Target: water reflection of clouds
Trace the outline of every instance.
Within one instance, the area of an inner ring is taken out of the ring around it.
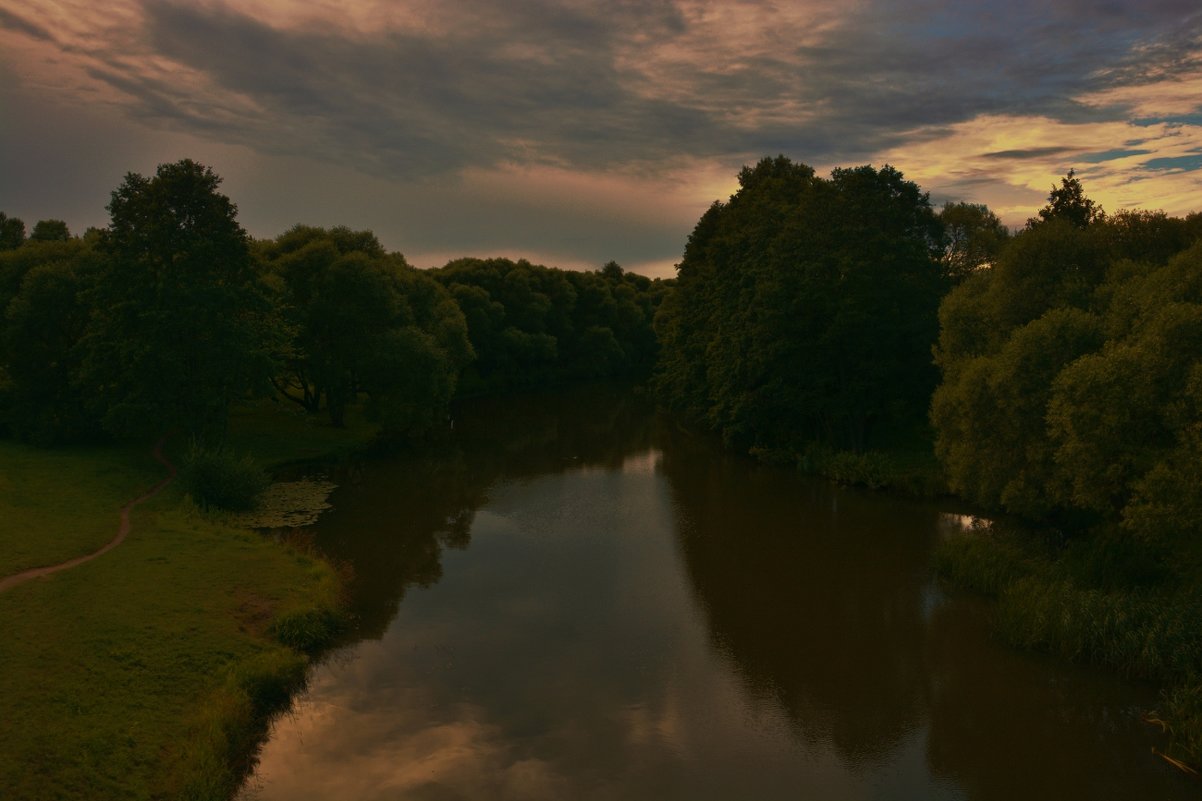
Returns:
[[[996,648],[970,605],[944,602],[929,572],[929,547],[944,532],[972,531],[979,519],[800,481],[794,475],[664,447],[592,462],[588,468],[490,480],[487,501],[471,504],[470,549],[441,552],[442,578],[424,589],[412,589],[380,640],[360,643],[316,670],[310,694],[276,728],[259,770],[260,790],[244,792],[243,801],[515,799],[795,799],[998,799],[1023,797],[1036,780],[996,757],[1005,753],[1069,797],[1112,798],[1113,776],[1085,777],[1076,764],[1103,772],[1130,751],[1120,737],[1098,748],[1099,723],[1077,709],[1098,709],[1105,687],[1084,687],[1076,673],[1059,688],[1069,702],[1058,704],[1047,682],[1063,672]],[[1039,765],[1059,751],[1074,753],[1071,764]]]
[[[555,799],[564,797],[564,781],[547,762],[534,758],[512,758],[503,730],[483,720],[483,711],[465,703],[443,711],[448,719],[427,719],[415,727],[413,720],[397,714],[397,710],[431,710],[436,707],[415,688],[406,688],[391,696],[381,697],[372,711],[338,703],[337,697],[301,703],[294,718],[299,724],[275,728],[273,746],[259,767],[259,779],[271,786],[271,797],[294,799],[359,799],[363,801],[406,799]],[[257,796],[252,787],[243,797],[247,801]]]
[[[788,718],[769,695],[748,694],[726,658],[713,652],[683,576],[674,568],[680,557],[671,536],[670,498],[659,477],[647,482],[659,455],[650,451],[635,461],[635,471],[496,484],[489,507],[476,514],[469,551],[444,554],[446,575],[436,586],[410,593],[393,624],[379,641],[358,644],[350,656],[328,662],[317,671],[309,695],[276,727],[257,774],[264,800],[366,799],[716,798],[772,796],[784,774],[797,787],[827,786],[835,798],[856,798],[861,780],[822,748],[809,749],[795,739]],[[629,504],[587,505],[570,483],[616,490]]]

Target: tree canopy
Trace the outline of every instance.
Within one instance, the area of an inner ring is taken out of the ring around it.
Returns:
[[[1062,179],[1059,187],[1054,186],[1050,192],[1048,204],[1038,211],[1039,220],[1032,219],[1029,224],[1054,220],[1061,220],[1081,229],[1106,217],[1103,209],[1085,195],[1082,183],[1075,175],[1075,170],[1071,169]]]
[[[892,167],[839,169],[823,180],[809,167],[778,156],[739,173],[740,190],[725,203],[715,202],[692,231],[678,270],[678,285],[655,320],[663,352],[656,379],[663,399],[672,406],[708,423],[742,446],[786,447],[818,442],[852,450],[866,447],[890,428],[922,421],[936,377],[929,352],[936,337],[936,309],[947,281],[940,264],[943,232],[925,194]]]
[[[665,290],[663,283],[623,271],[614,261],[595,272],[560,270],[520,260],[463,258],[451,262],[431,274],[449,290],[465,316],[476,360],[465,372],[463,390],[467,395],[559,384],[571,380],[648,374],[657,354],[652,319]]]
[[[1015,236],[991,269],[974,273],[947,296],[940,309],[941,333],[936,355],[943,377],[932,404],[937,450],[953,490],[979,503],[1033,517],[1120,524],[1148,536],[1197,526],[1195,511],[1202,508],[1202,494],[1193,480],[1202,426],[1200,399],[1202,368],[1202,244],[1189,221],[1170,218],[1159,212],[1122,212],[1105,218],[1083,194],[1071,173],[1052,194],[1041,220]]]
[[[258,253],[272,276],[275,298],[291,336],[282,371],[272,380],[282,396],[313,412],[324,409],[333,423],[342,425],[348,406],[364,393],[369,403],[369,413],[392,432],[414,432],[425,430],[444,417],[463,368],[473,357],[464,317],[449,293],[430,277],[410,267],[400,254],[388,254],[371,232],[296,226],[276,239],[259,244]]]
[[[248,393],[265,390],[279,344],[269,305],[251,262],[249,237],[236,220],[236,206],[217,190],[221,180],[209,168],[190,160],[161,165],[152,179],[131,172],[113,193],[109,208],[112,219],[99,244],[104,264],[95,286],[79,389],[103,403],[105,426],[116,435],[178,427],[201,436],[218,436],[224,431],[230,403]]]

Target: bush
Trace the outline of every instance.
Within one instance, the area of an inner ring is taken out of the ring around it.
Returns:
[[[209,449],[193,444],[180,475],[182,484],[198,506],[205,510],[214,509],[237,511],[247,511],[255,508],[260,496],[270,483],[268,474],[249,456],[236,456],[222,449]]]
[[[945,492],[945,484],[938,465],[932,456],[910,450],[856,452],[843,450],[834,450],[817,444],[809,446],[795,461],[801,472],[817,474],[842,484],[866,487],[873,490],[887,489],[918,497],[934,497]],[[766,462],[765,454],[773,459],[768,463],[781,463],[780,451],[759,450],[752,454]]]
[[[339,611],[325,606],[283,612],[272,624],[270,630],[275,639],[281,643],[304,653],[313,654],[329,646],[337,636],[345,630],[347,621],[345,615]]]

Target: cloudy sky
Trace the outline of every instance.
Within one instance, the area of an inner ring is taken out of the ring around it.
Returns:
[[[424,268],[461,255],[508,255],[565,267],[594,268],[610,259],[649,275],[669,275],[696,220],[712,201],[730,196],[739,166],[779,152],[826,172],[837,166],[892,163],[931,194],[932,200],[984,202],[1015,226],[1034,213],[1059,177],[1073,166],[1090,194],[1108,210],[1137,206],[1181,214],[1202,208],[1202,11],[1198,0],[454,0],[61,0],[0,0],[0,210],[25,219],[64,218],[73,230],[106,225],[108,196],[127,172],[152,173],[157,164],[189,157],[214,167],[252,235],[272,237],[298,222],[373,229],[385,244]]]

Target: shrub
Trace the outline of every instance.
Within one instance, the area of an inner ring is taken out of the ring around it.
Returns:
[[[250,456],[237,456],[222,449],[209,449],[193,444],[180,475],[182,484],[198,506],[205,510],[214,509],[237,511],[254,509],[260,496],[271,482],[267,474]]]
[[[329,646],[340,633],[345,630],[347,621],[344,614],[327,606],[321,606],[286,612],[277,617],[270,627],[271,634],[281,643],[304,653],[313,654]]]

